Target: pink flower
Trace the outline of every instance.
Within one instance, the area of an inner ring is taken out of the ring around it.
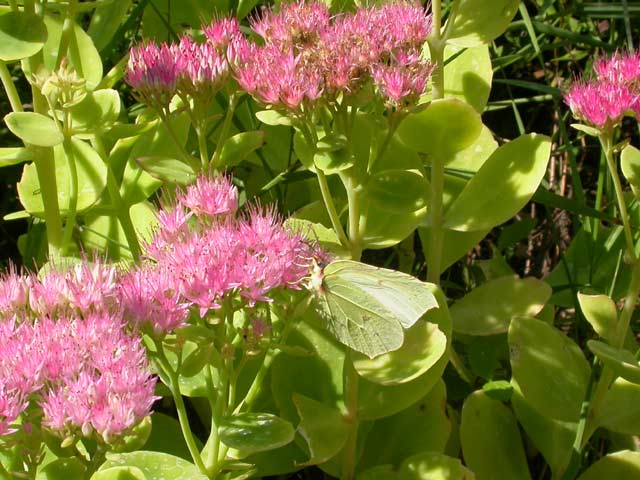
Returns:
[[[209,217],[213,218],[219,216],[234,215],[238,208],[238,193],[237,189],[231,182],[230,178],[224,176],[220,176],[213,178],[206,176],[199,176],[194,184],[187,186],[185,191],[178,195],[178,202],[182,205],[190,210],[198,217]]]
[[[574,116],[580,120],[599,128],[603,128],[608,124],[614,125],[620,122],[624,115],[632,111],[637,112],[640,107],[640,97],[629,89],[626,85],[603,81],[584,82],[580,81],[573,84],[565,96],[565,101],[570,108]]]
[[[640,53],[635,51],[631,53],[622,52],[624,53],[617,52],[609,58],[600,58],[595,61],[594,66],[594,70],[599,80],[619,84],[637,84],[640,80]]]
[[[177,92],[179,70],[177,60],[181,55],[180,51],[176,46],[163,43],[159,45],[153,42],[132,47],[125,77],[126,81],[140,94],[145,101],[157,107],[166,107]]]
[[[251,21],[252,29],[257,33],[268,43],[291,46],[303,44],[314,44],[322,30],[329,25],[330,12],[325,3],[313,0],[309,1],[302,1],[294,2],[282,2],[278,13],[268,10],[264,10],[261,16]]]
[[[135,269],[122,276],[119,283],[119,297],[126,319],[144,330],[149,325],[155,336],[161,336],[185,325],[189,315],[189,308],[191,304],[181,295],[179,279],[175,277],[174,272],[160,265],[147,264],[140,268]]]
[[[228,17],[219,19],[213,21],[210,25],[203,28],[205,35],[212,46],[222,53],[224,53],[231,42],[236,41],[240,38],[244,38],[240,30],[240,26],[238,20],[234,17]]]
[[[224,53],[220,53],[211,43],[197,43],[191,37],[183,36],[180,40],[178,47],[180,54],[177,60],[178,78],[179,89],[183,92],[200,97],[199,101],[209,100],[218,91],[224,86],[229,76],[229,66]]]

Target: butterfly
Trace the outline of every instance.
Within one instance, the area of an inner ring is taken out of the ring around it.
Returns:
[[[404,330],[410,327],[429,310],[438,307],[437,300],[425,283],[416,278],[402,272],[376,267],[350,260],[337,260],[322,268],[315,264],[307,288],[313,292],[315,309],[327,330],[341,343],[371,358],[400,348],[404,340]]]

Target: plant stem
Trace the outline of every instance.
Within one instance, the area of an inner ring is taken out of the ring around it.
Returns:
[[[178,137],[177,134],[173,128],[171,121],[170,114],[166,114],[165,112],[159,110],[158,113],[168,133],[174,144],[182,156],[186,164],[190,165],[195,172],[199,172],[201,168],[199,164],[189,153],[186,149],[183,144]]]
[[[61,252],[63,256],[67,255],[71,243],[73,231],[76,222],[78,193],[78,179],[76,163],[70,137],[66,137],[63,143],[63,147],[67,161],[70,186],[69,191],[69,201],[65,225],[63,235]]]
[[[347,237],[343,228],[333,200],[331,194],[327,181],[326,176],[320,169],[316,169],[316,174],[323,200],[333,228],[344,248],[351,249],[350,242]]]
[[[624,301],[624,305],[619,317],[613,347],[622,348],[626,337],[632,315],[635,309],[640,289],[640,262],[635,253],[635,247],[633,241],[632,232],[621,182],[616,163],[613,154],[613,128],[609,127],[602,133],[599,138],[613,182],[620,216],[623,224],[626,242],[625,261],[631,265],[631,280]],[[582,445],[583,447],[598,427],[596,421],[598,412],[610,387],[616,376],[610,368],[604,366],[591,401],[589,417],[586,422]]]
[[[75,35],[74,28],[74,24],[75,8],[77,0],[70,0],[67,6],[67,10],[63,24],[54,70],[56,70],[60,68],[63,59],[67,54],[71,38]]]
[[[431,195],[428,212],[430,223],[430,235],[427,256],[427,264],[428,268],[427,281],[436,284],[440,283],[441,262],[444,232],[442,228],[443,216],[442,211],[444,183],[444,162],[435,156],[431,156],[431,177],[430,179]]]
[[[442,4],[441,0],[432,0],[431,8],[432,10],[432,28],[428,40],[431,56],[431,61],[435,66],[432,76],[432,97],[434,100],[444,98],[444,52],[445,44],[442,40],[441,32],[442,26]]]
[[[216,148],[210,160],[210,165],[217,170],[220,166],[219,164],[223,146],[228,136],[238,98],[236,93],[232,93],[229,98],[229,102],[223,125],[222,125]]]
[[[630,263],[636,262],[637,258],[635,254],[635,248],[632,236],[632,232],[621,182],[618,172],[617,165],[613,156],[613,131],[609,130],[599,137],[602,147],[604,151],[606,160],[613,182],[620,215],[623,225],[626,243],[626,248],[628,257],[626,260]]]
[[[167,385],[172,394],[175,404],[178,416],[179,423],[188,449],[195,464],[202,473],[206,475],[207,471],[204,464],[189,424],[187,411],[181,393],[179,383],[179,378],[177,372],[173,370],[163,350],[161,342],[155,341],[157,353],[155,357],[162,369],[169,379],[169,385]]]
[[[362,238],[365,225],[362,224],[363,216],[362,218],[361,199],[362,187],[357,182],[356,177],[344,175],[343,180],[347,192],[349,215],[349,241],[351,256],[352,260],[360,260],[362,253]]]
[[[36,147],[32,147],[42,200],[44,208],[44,216],[46,227],[48,247],[48,252],[50,257],[58,257],[63,243],[63,234],[62,223],[59,208],[54,157],[52,148]]]
[[[10,103],[11,107],[14,112],[23,112],[23,105],[16,88],[11,75],[4,61],[0,60],[0,81],[2,82],[5,92]]]
[[[353,480],[357,461],[357,437],[359,424],[358,411],[358,385],[359,379],[358,374],[353,365],[349,354],[346,354],[344,367],[345,383],[345,400],[347,411],[345,421],[350,424],[350,431],[344,449],[344,454],[341,473],[340,480]]]

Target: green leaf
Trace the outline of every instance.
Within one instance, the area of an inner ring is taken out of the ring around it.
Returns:
[[[134,146],[128,156],[127,163],[124,171],[121,192],[124,201],[129,204],[134,204],[145,200],[157,190],[163,183],[142,169],[135,159],[142,157],[161,157],[165,159],[181,158],[181,153],[172,140],[164,124],[159,123],[154,128],[138,137]],[[190,121],[187,114],[183,113],[174,117],[169,121],[178,139],[185,144],[187,139],[190,127]]]
[[[476,391],[467,398],[463,405],[460,431],[461,441],[465,462],[476,475],[478,480],[510,480],[517,479],[522,480],[531,479],[517,423],[511,411],[500,402],[491,399],[483,391]]]
[[[77,211],[81,212],[88,209],[99,200],[105,187],[107,171],[103,160],[91,146],[84,142],[75,138],[71,138],[65,141],[70,142],[70,148],[76,164],[78,183]],[[17,189],[20,200],[26,211],[33,215],[40,217],[44,216],[44,206],[35,164],[27,164],[24,168],[21,180],[17,185]],[[62,145],[57,145],[53,150],[55,161],[55,173],[59,208],[64,215],[69,209],[70,178],[68,160]]]
[[[519,0],[460,0],[457,14],[451,27],[447,24],[446,29],[450,28],[446,41],[457,46],[470,48],[483,44],[488,44],[504,32],[516,13],[520,2]]]
[[[292,217],[290,217],[284,221],[284,226],[292,231],[303,235],[309,239],[317,242],[324,249],[335,254],[339,257],[344,257],[349,255],[340,242],[334,230],[326,227],[322,224]]]
[[[439,359],[435,365],[427,370],[424,374],[412,381],[402,384],[385,386],[360,378],[358,392],[359,416],[361,420],[374,420],[396,414],[414,404],[431,390],[441,377],[450,357],[446,354]],[[436,298],[439,308],[431,309],[422,317],[422,321],[426,321],[436,325],[447,337],[449,346],[451,335],[451,319],[447,306],[447,301],[440,289],[432,284],[426,284]]]
[[[604,399],[601,409],[597,411],[597,424],[616,433],[631,435],[636,435],[640,434],[640,385],[628,381],[622,378],[618,378],[613,383],[607,392]]]
[[[87,32],[90,36],[97,50],[101,51],[108,46],[120,26],[127,17],[127,14],[132,3],[132,0],[113,0],[106,4],[98,6],[91,17],[91,22]]]
[[[336,150],[318,151],[314,154],[313,159],[314,166],[318,169],[322,170],[325,174],[329,175],[334,174],[352,167],[354,164],[354,159],[345,148],[341,150]]]
[[[457,98],[471,105],[478,113],[482,113],[488,101],[493,76],[493,72],[488,45],[482,45],[472,48],[466,49],[461,53],[462,48],[452,45],[448,45],[445,49],[445,61],[454,55],[458,55],[454,59],[445,65],[444,72],[444,90],[445,98]]]
[[[178,457],[164,453],[148,451],[137,451],[137,452],[114,454],[107,454],[107,461],[100,466],[98,473],[114,467],[134,467],[137,469],[132,472],[135,478],[140,473],[136,470],[139,469],[147,480],[177,480],[181,479],[200,480],[204,480],[208,479],[193,464]]]
[[[375,204],[371,204],[369,210],[365,234],[363,240],[364,247],[370,249],[378,249],[387,248],[396,245],[412,234],[417,227],[424,221],[428,209],[425,207],[415,211],[407,211],[393,214],[381,209]]]
[[[523,208],[533,195],[545,174],[551,146],[550,138],[536,134],[527,134],[506,144],[497,149],[468,183],[464,189],[445,213],[444,228],[463,231],[475,231],[490,228],[505,222]]]
[[[271,370],[271,390],[273,398],[280,411],[282,417],[294,423],[299,421],[297,409],[292,399],[294,393],[300,394],[325,404],[339,409],[343,407],[343,368],[345,355],[343,346],[339,344],[336,340],[312,321],[316,313],[309,309],[302,321],[293,328],[287,340],[287,345],[300,347],[312,353],[305,357],[292,357],[285,352],[279,353],[273,363]]]
[[[601,134],[601,131],[597,128],[586,125],[580,124],[574,124],[576,123],[569,125],[573,128],[586,134],[590,136],[597,137]]]
[[[544,282],[532,277],[521,279],[514,276],[504,276],[490,281],[476,288],[455,303],[450,308],[450,312],[453,319],[455,332],[470,335],[492,335],[506,332],[513,316],[535,316],[544,306],[551,295],[551,288]]]
[[[582,403],[590,376],[590,367],[581,350],[571,339],[561,332],[543,321],[531,318],[521,317],[513,319],[509,328],[508,338],[513,379],[517,382],[527,403],[547,417],[563,421],[574,422],[578,420]]]
[[[450,457],[440,453],[434,452],[424,452],[406,459],[401,466],[399,478],[405,480],[475,480],[475,476],[473,472],[465,467],[459,459]]]
[[[191,183],[195,180],[196,176],[193,170],[190,166],[179,160],[173,158],[169,158],[161,156],[144,156],[135,158],[136,163],[151,176],[165,183],[182,185],[186,185]]]
[[[83,478],[86,471],[86,467],[79,459],[71,457],[73,458],[60,458],[48,464],[37,472],[36,480],[66,480],[70,478]]]
[[[146,416],[125,435],[121,444],[116,445],[114,451],[119,453],[124,452],[129,452],[142,449],[148,440],[150,436],[152,428],[152,421],[151,416]]]
[[[278,112],[274,110],[263,110],[255,113],[256,118],[261,122],[268,125],[275,126],[279,125],[286,126],[292,126],[292,121],[289,117],[285,116]]]
[[[606,479],[625,480],[637,480],[640,476],[640,452],[636,452],[625,450],[607,455],[596,462],[581,475],[577,480],[602,480]]]
[[[513,389],[512,385],[508,382],[504,380],[498,380],[496,381],[492,381],[485,383],[482,387],[483,392],[489,397],[497,401],[506,402],[510,401],[511,397],[513,393]]]
[[[182,433],[180,425],[177,419],[168,415],[158,412],[154,412],[151,417],[152,425],[151,433],[145,445],[145,450],[159,452],[172,455],[190,461],[191,457]],[[199,448],[203,447],[196,437],[196,442]]]
[[[126,237],[117,217],[113,215],[100,215],[89,212],[85,217],[85,223],[80,235],[84,246],[87,250],[101,252],[116,260],[123,259],[132,260],[132,255],[127,243]],[[151,202],[140,202],[130,207],[129,210],[133,224],[139,239],[143,241],[150,241],[153,231],[158,226],[157,211]]]
[[[8,114],[4,117],[4,121],[11,132],[22,140],[25,144],[29,144],[46,147],[51,147],[60,144],[64,139],[63,135],[55,121],[50,117],[34,112],[13,112]]]
[[[618,322],[618,316],[616,306],[612,299],[605,295],[588,295],[580,292],[577,296],[582,311],[585,317],[599,336],[610,342],[616,340],[616,330]]]
[[[457,179],[463,174],[468,178],[478,171],[491,155],[498,147],[498,144],[494,138],[493,134],[489,128],[483,125],[480,133],[473,143],[464,149],[457,152],[454,156],[447,160],[445,170],[445,178],[456,176]]]
[[[242,413],[229,417],[223,418],[218,427],[221,441],[229,447],[237,450],[235,457],[240,459],[257,452],[271,450],[286,445],[294,439],[294,428],[288,421],[274,415],[266,413]]]
[[[376,206],[382,211],[399,214],[416,211],[425,207],[427,203],[428,183],[424,177],[420,172],[413,170],[388,170],[379,172],[370,175],[368,186],[368,193],[371,203]]]
[[[617,375],[633,383],[640,384],[640,366],[634,354],[627,350],[617,348],[600,341],[590,340],[587,343],[588,348],[608,367]]]
[[[2,167],[14,165],[25,162],[33,159],[32,153],[27,148],[0,148],[0,168]]]
[[[136,467],[126,466],[119,467],[113,467],[97,471],[91,476],[91,480],[147,480],[147,478],[142,470]],[[61,478],[69,478],[68,476]]]
[[[73,22],[73,31],[77,43],[77,47],[70,48],[68,52],[68,57],[69,63],[80,76],[86,80],[86,85],[88,90],[94,90],[101,80],[103,71],[102,60],[91,39],[81,26]],[[55,69],[62,32],[63,18],[59,16],[50,15],[46,14],[44,20],[48,34],[47,39],[43,48],[44,65],[49,72]],[[24,60],[22,62],[22,68],[26,76],[38,73],[31,70],[29,63]]]
[[[435,100],[426,108],[418,113],[407,116],[398,127],[397,134],[402,141],[410,148],[416,151],[433,155],[443,161],[472,144],[479,135],[482,129],[482,122],[480,116],[473,107],[457,99],[445,99],[443,100]]]
[[[394,351],[383,354],[371,359],[364,355],[356,353],[352,356],[353,364],[359,375],[369,381],[385,385],[395,385],[409,382],[421,376],[435,364],[445,353],[447,346],[447,338],[444,333],[440,331],[437,325],[423,321],[418,321],[405,332],[404,342],[400,348]]]
[[[356,480],[405,480],[398,472],[394,471],[392,465],[380,465],[359,473],[356,477]]]
[[[564,255],[564,261],[559,263],[545,280],[555,291],[550,301],[556,305],[571,308],[575,308],[575,295],[572,290],[571,286],[579,288],[586,286],[598,292],[609,292],[612,278],[617,277],[612,298],[617,299],[625,295],[629,281],[630,273],[629,269],[621,259],[621,253],[625,248],[625,241],[622,227],[608,228],[601,225],[597,239],[593,240],[593,234],[581,228],[574,236],[568,249]]]
[[[341,412],[335,408],[299,394],[293,394],[293,400],[301,420],[298,426],[298,430],[307,443],[310,454],[309,460],[297,465],[301,467],[323,463],[336,455],[344,446],[350,431],[350,427],[345,421]]]
[[[451,423],[446,413],[446,388],[443,381],[439,380],[429,393],[409,407],[392,416],[377,420],[367,437],[365,449],[358,465],[359,469],[363,470],[376,465],[391,464],[397,467],[409,456],[427,451],[432,452],[443,452],[451,431]]]
[[[623,174],[629,183],[636,197],[639,197],[640,193],[640,150],[639,150],[631,145],[627,145],[622,150],[620,156],[620,163]]]
[[[7,62],[18,60],[32,56],[41,50],[47,38],[47,30],[41,18],[37,15],[20,11],[12,11],[0,15],[0,60]]]
[[[261,147],[264,143],[265,133],[262,131],[251,131],[238,133],[230,137],[225,141],[220,154],[220,167],[229,168],[237,165],[243,161],[249,154]]]
[[[436,300],[426,284],[413,277],[403,273],[346,260],[333,261],[322,272],[316,271],[312,280],[316,309],[323,321],[325,326],[340,342],[357,351],[373,358],[378,355],[398,349],[402,345],[404,336],[403,329],[411,327],[425,312],[438,306]]]
[[[512,378],[513,392],[511,399],[511,403],[518,421],[530,439],[549,465],[555,478],[560,478],[570,461],[572,454],[572,448],[576,435],[577,423],[564,422],[552,419],[542,415],[526,402],[516,382]]]
[[[74,105],[69,109],[72,119],[73,133],[81,138],[89,138],[92,134],[105,132],[110,129],[119,117],[121,108],[121,102],[119,93],[115,90],[111,89],[103,89],[90,92],[88,92],[82,101]]]

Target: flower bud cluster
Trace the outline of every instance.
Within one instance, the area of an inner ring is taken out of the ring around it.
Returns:
[[[586,80],[582,79],[574,83],[565,95],[565,101],[576,118],[599,129],[619,124],[625,115],[638,115],[640,111],[640,52],[622,53],[617,52],[611,58],[599,58],[594,65],[594,78]]]
[[[251,206],[243,214],[238,214],[238,191],[229,178],[202,176],[177,195],[175,201],[161,209],[158,216],[160,225],[152,239],[145,247],[147,261],[124,276],[120,282],[120,299],[128,319],[154,335],[161,336],[186,324],[192,311],[203,317],[211,310],[219,309],[226,299],[233,299],[253,308],[257,302],[271,302],[274,289],[290,288],[297,289],[310,272],[314,257],[320,253],[303,235],[291,231],[283,225],[282,219],[271,209]]]
[[[154,400],[155,379],[152,375],[138,336],[126,326],[117,295],[117,273],[114,267],[100,262],[84,261],[67,269],[52,269],[40,275],[21,275],[12,269],[0,279],[0,335],[3,340],[0,344],[0,437],[28,435],[28,428],[21,429],[15,425],[22,414],[21,423],[24,427],[41,417],[41,425],[61,438],[80,436],[90,437],[106,443],[113,443],[127,433],[149,414]],[[25,412],[41,412],[31,416]]]
[[[248,49],[248,43],[241,33],[237,19],[224,19],[215,22],[204,30],[208,40],[201,43],[187,35],[183,36],[177,44],[172,44],[149,42],[132,47],[126,73],[126,80],[138,93],[143,101],[157,108],[165,108],[177,93],[188,95],[201,100],[211,97],[227,83],[230,73],[230,64],[236,61]]]
[[[144,101],[153,105],[166,105],[176,93],[184,92],[193,95],[212,95],[233,76],[241,89],[249,93],[260,102],[280,109],[298,112],[320,101],[331,103],[347,96],[356,94],[367,85],[373,85],[385,103],[396,108],[415,103],[426,87],[434,66],[420,56],[431,27],[431,19],[420,4],[407,0],[395,0],[391,3],[364,8],[332,18],[325,3],[315,0],[303,0],[298,2],[282,3],[278,11],[267,10],[251,21],[252,30],[261,37],[261,43],[250,42],[241,34],[236,19],[219,19],[203,29],[208,41],[199,44],[184,36],[177,45],[149,43],[132,48],[126,80],[140,93]]]

